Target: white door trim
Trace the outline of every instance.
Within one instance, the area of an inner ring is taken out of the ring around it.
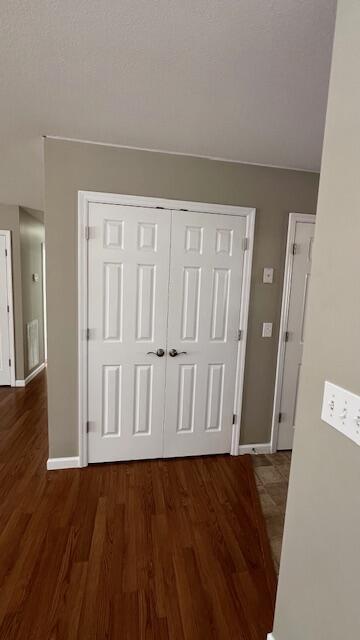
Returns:
[[[15,358],[14,317],[13,294],[12,264],[12,254],[11,235],[11,231],[7,230],[0,230],[0,235],[5,236],[6,259],[7,281],[7,302],[9,309],[8,317],[9,337],[10,358],[11,362],[10,369],[10,382],[12,388],[16,386],[15,370],[16,366]]]
[[[255,208],[223,205],[126,195],[109,194],[97,192],[79,191],[78,196],[78,426],[80,467],[88,466],[87,437],[88,405],[87,389],[88,385],[87,375],[88,359],[87,349],[88,279],[88,252],[87,235],[89,203],[115,204],[138,207],[160,208],[172,210],[183,210],[195,212],[242,216],[246,218],[246,235],[248,244],[244,259],[243,282],[241,298],[241,313],[239,329],[241,333],[238,350],[234,412],[236,419],[233,428],[230,454],[239,455],[239,445],[245,360],[250,293],[251,275],[255,222]]]
[[[43,305],[43,312],[44,334],[44,360],[47,364],[47,310],[46,287],[46,251],[45,242],[41,242],[41,247],[42,272],[42,283]]]
[[[246,214],[246,235],[248,246],[244,258],[242,291],[240,307],[240,337],[236,372],[234,408],[235,422],[233,426],[232,433],[231,448],[230,453],[233,455],[239,455],[242,409],[245,363],[248,327],[249,305],[250,300],[251,280],[255,227],[255,220],[256,210],[255,209],[248,209]],[[239,210],[247,210],[239,207]]]
[[[285,340],[289,309],[293,264],[294,259],[293,248],[295,240],[296,224],[299,222],[315,223],[315,215],[311,214],[290,213],[289,218],[287,240],[283,287],[281,315],[279,333],[277,363],[274,396],[271,437],[271,453],[277,452],[277,444],[279,425],[279,416],[284,369],[285,351],[286,340]]]

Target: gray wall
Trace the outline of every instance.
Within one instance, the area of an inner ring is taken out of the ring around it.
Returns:
[[[44,363],[44,327],[43,304],[43,285],[42,262],[42,251],[41,246],[45,241],[45,235],[44,224],[24,209],[20,207],[20,238],[21,260],[22,290],[23,325],[24,372],[26,377],[31,371],[28,366],[27,341],[27,324],[31,321],[37,319],[39,330],[39,364]],[[37,282],[33,281],[32,276],[36,272],[39,278]]]
[[[24,362],[23,339],[22,291],[21,272],[20,243],[19,212],[19,206],[9,205],[0,205],[0,230],[11,230],[12,248],[12,264],[13,286],[14,314],[15,335],[16,379],[24,379]]]
[[[76,456],[78,450],[77,419],[77,346],[76,334],[77,282],[77,190],[90,190],[257,207],[256,240],[254,257],[243,415],[242,442],[269,442],[277,346],[277,331],[279,319],[288,214],[292,211],[311,213],[315,211],[318,185],[318,174],[207,160],[197,158],[123,149],[119,148],[47,139],[45,143],[45,219],[47,246],[48,358],[49,422],[50,456]],[[262,285],[262,270],[263,266],[272,266],[276,269],[274,285]],[[261,339],[261,321],[274,321],[275,333],[272,339]]]
[[[360,0],[339,0],[319,196],[318,213],[308,314],[308,331],[305,345],[294,450],[274,632],[275,640],[354,640],[360,637],[360,609],[359,598],[360,562],[360,448],[320,420],[324,381],[329,380],[360,395],[360,163],[359,159],[360,139]]]

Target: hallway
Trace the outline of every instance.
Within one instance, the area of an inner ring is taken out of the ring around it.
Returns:
[[[259,501],[250,457],[218,456],[97,465],[80,470],[46,471],[47,447],[46,418],[46,380],[44,372],[24,389],[0,388],[0,640],[170,639],[174,640],[223,639],[264,640],[272,625],[276,580]]]

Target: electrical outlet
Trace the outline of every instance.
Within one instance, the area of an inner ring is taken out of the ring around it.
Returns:
[[[273,282],[274,269],[270,267],[265,267],[263,271],[263,283],[272,284]]]
[[[360,397],[336,385],[326,381],[324,387],[323,403],[321,416],[322,420],[342,433],[359,445],[360,445]]]
[[[262,332],[262,337],[265,338],[271,338],[272,336],[272,323],[266,322],[263,323]]]

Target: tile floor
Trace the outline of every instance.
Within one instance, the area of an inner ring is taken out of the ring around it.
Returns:
[[[257,455],[252,457],[253,461],[258,489],[274,559],[275,568],[278,573],[280,560],[286,505],[289,477],[291,458],[291,451],[281,452],[270,455]]]

